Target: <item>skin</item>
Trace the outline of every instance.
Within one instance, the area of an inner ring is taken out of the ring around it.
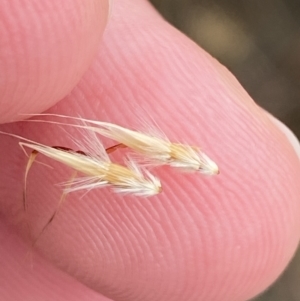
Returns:
[[[195,174],[188,174],[164,167],[152,171],[163,183],[163,193],[148,199],[113,194],[109,189],[99,189],[82,196],[81,192],[70,195],[55,220],[43,234],[32,251],[28,246],[32,240],[25,222],[22,204],[22,185],[26,159],[15,138],[0,136],[1,189],[0,206],[0,237],[1,279],[0,296],[5,300],[55,300],[169,300],[212,300],[233,301],[246,300],[265,290],[280,274],[293,256],[299,240],[300,188],[299,184],[300,170],[299,158],[288,138],[268,114],[256,105],[230,72],[186,37],[164,21],[145,0],[114,0],[106,31],[102,36],[109,13],[107,1],[66,1],[66,6],[57,5],[55,13],[48,8],[46,0],[33,15],[12,0],[4,10],[5,27],[18,11],[24,24],[36,24],[50,18],[51,35],[47,26],[41,26],[38,34],[30,35],[32,28],[17,23],[14,36],[7,26],[2,29],[5,33],[5,47],[0,47],[0,58],[4,58],[4,79],[0,77],[0,89],[5,89],[1,102],[2,123],[24,118],[19,113],[37,113],[49,108],[48,112],[97,119],[117,123],[126,127],[141,128],[141,122],[156,123],[170,139],[202,146],[207,154],[219,165],[221,174],[210,178]],[[33,237],[37,236],[55,209],[61,192],[55,184],[68,180],[73,171],[39,155],[37,161],[53,166],[53,170],[38,163],[33,166],[28,179],[28,221]],[[1,125],[0,130],[17,134],[45,144],[72,147],[72,140],[56,125],[20,122]],[[80,137],[75,130],[66,128],[74,138]],[[79,10],[86,18],[77,20]],[[111,141],[103,139],[105,146],[113,145]],[[66,37],[58,43],[55,36]],[[48,59],[50,45],[52,59]],[[54,16],[64,21],[63,26]],[[67,37],[71,30],[72,38]]]

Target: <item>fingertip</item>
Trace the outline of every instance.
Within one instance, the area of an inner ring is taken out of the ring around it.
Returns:
[[[154,290],[157,298],[168,300],[218,300],[246,300],[259,293],[274,281],[286,266],[295,251],[299,238],[299,184],[299,162],[283,136],[227,70],[185,37],[143,6],[146,2],[122,1],[116,4],[117,12],[106,36],[105,44],[92,67],[81,82],[68,97],[55,108],[58,112],[73,115],[84,112],[84,117],[105,120],[131,127],[137,117],[137,111],[143,108],[145,114],[157,121],[169,138],[199,145],[220,166],[221,174],[209,179],[196,175],[185,175],[172,170],[161,169],[156,172],[163,181],[164,192],[152,200],[124,199],[104,190],[93,191],[84,202],[70,202],[61,219],[56,221],[41,242],[40,250],[60,267],[97,290],[116,298],[123,296],[152,301]],[[44,211],[50,199],[56,199],[53,190],[47,190],[42,187],[52,187],[51,175],[41,169],[36,173],[31,173],[35,195],[32,199],[37,205],[34,212],[38,217]],[[35,135],[34,139],[51,143],[53,139],[65,144],[64,137],[44,124],[42,128],[25,127],[27,134]]]
[[[8,122],[23,119],[20,113],[36,113],[47,109],[71,91],[89,66],[96,53],[108,18],[109,0],[65,1],[54,1],[33,1],[30,5],[20,6],[18,1],[12,1],[2,4],[0,13],[3,26],[0,27],[0,39],[1,43],[0,56],[2,77],[0,79],[1,111],[0,122]]]
[[[183,35],[160,19],[157,15],[144,7],[142,0],[136,7],[129,1],[123,1],[118,4],[105,43],[94,64],[77,87],[56,110],[60,112],[69,112],[70,104],[80,104],[80,108],[73,106],[74,114],[80,109],[86,117],[109,121],[133,128],[136,119],[140,116],[157,121],[158,125],[171,140],[183,141],[203,148],[205,152],[220,168],[221,174],[210,179],[195,175],[184,175],[172,170],[156,170],[164,186],[164,192],[156,198],[160,201],[142,202],[152,208],[136,208],[132,202],[126,202],[127,214],[141,217],[141,221],[130,221],[130,225],[136,230],[134,238],[135,245],[145,244],[139,236],[148,228],[155,227],[155,234],[165,238],[163,242],[147,236],[145,247],[149,252],[142,253],[147,279],[141,287],[132,289],[131,294],[143,294],[151,301],[151,293],[154,289],[161,298],[177,300],[163,288],[180,291],[177,296],[187,299],[194,294],[206,300],[221,298],[225,300],[246,300],[258,294],[273,282],[285,268],[295,251],[299,240],[297,216],[300,210],[297,200],[299,193],[299,162],[283,136],[254,102],[229,71]],[[129,235],[125,230],[120,237],[124,242],[112,237],[113,250],[124,250],[120,256],[112,255],[114,261],[121,261],[123,266],[130,267],[131,283],[140,282],[139,266],[128,260],[121,255],[127,254]],[[117,284],[113,272],[118,265],[106,264],[106,281],[115,288],[114,295],[128,291],[127,276],[122,277]],[[118,197],[106,195],[110,207],[119,208]],[[144,15],[136,13],[131,19],[129,11],[133,7],[138,12],[143,11]],[[114,210],[112,219],[115,224],[121,219]],[[156,272],[152,270],[153,255],[159,268]],[[166,275],[164,283],[157,281],[159,273]],[[183,283],[186,278],[193,288],[187,290]],[[97,228],[101,234],[108,229],[100,224]],[[152,220],[153,216],[160,222],[158,227]],[[80,103],[83,96],[85,104]]]

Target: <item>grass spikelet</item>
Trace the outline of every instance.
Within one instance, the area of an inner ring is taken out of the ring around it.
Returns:
[[[93,189],[108,186],[112,187],[116,192],[126,194],[133,194],[139,196],[151,196],[161,192],[161,186],[160,181],[148,172],[140,169],[134,161],[127,160],[127,167],[111,162],[102,145],[96,135],[91,142],[93,144],[88,152],[78,151],[77,152],[65,147],[53,147],[44,145],[24,138],[20,136],[3,132],[0,132],[2,134],[8,135],[22,140],[27,142],[19,142],[20,146],[29,148],[33,151],[34,157],[30,157],[27,166],[25,174],[25,183],[30,168],[38,152],[71,168],[84,175],[84,177],[78,179],[74,179],[74,184],[65,189],[67,193],[74,191],[85,189]],[[92,153],[92,150],[97,150],[97,153]]]
[[[39,114],[36,116],[48,116],[65,118],[78,120],[85,123],[84,125],[70,124],[66,124],[54,121],[44,121],[50,123],[66,125],[83,128],[95,132],[118,142],[120,144],[113,147],[115,149],[126,146],[148,159],[149,163],[155,165],[168,165],[187,171],[197,171],[206,175],[214,175],[219,174],[219,169],[216,163],[212,160],[198,147],[191,146],[186,144],[176,143],[171,142],[165,137],[159,137],[153,134],[146,134],[141,132],[128,129],[112,123],[85,119],[84,118],[52,114]],[[32,121],[43,122],[43,120],[29,120]]]

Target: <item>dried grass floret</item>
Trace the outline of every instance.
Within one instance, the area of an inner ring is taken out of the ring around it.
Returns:
[[[216,163],[212,160],[198,147],[192,146],[185,144],[171,142],[165,135],[148,134],[128,129],[118,125],[111,123],[86,119],[77,117],[53,114],[40,114],[36,116],[47,116],[58,117],[77,120],[85,123],[84,125],[72,124],[66,124],[54,121],[44,121],[48,123],[60,124],[82,128],[95,132],[118,142],[119,144],[111,147],[115,149],[126,146],[146,158],[145,162],[149,165],[169,165],[187,171],[197,171],[206,175],[214,175],[219,174],[219,169]],[[43,122],[43,120],[30,120],[33,121]]]

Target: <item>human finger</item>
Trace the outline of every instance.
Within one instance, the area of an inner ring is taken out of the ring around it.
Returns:
[[[129,127],[137,127],[139,122],[134,121],[142,115],[144,119],[154,120],[170,139],[203,146],[208,155],[218,163],[221,172],[219,176],[208,179],[196,174],[187,175],[165,168],[156,171],[163,184],[163,194],[147,200],[114,195],[106,189],[91,192],[81,200],[74,194],[65,205],[60,215],[40,241],[38,246],[40,251],[58,266],[89,286],[116,300],[246,300],[260,292],[273,282],[287,265],[295,250],[299,240],[298,199],[299,158],[287,139],[265,112],[256,105],[229,72],[192,42],[161,19],[146,2],[115,1],[111,21],[104,39],[104,44],[91,68],[71,94],[50,111],[54,113],[70,114],[114,122]],[[35,218],[41,214],[49,215],[49,204],[55,202],[55,188],[51,185],[58,182],[66,170],[55,165],[57,169],[52,174],[41,165],[31,172],[31,180],[35,183],[31,195],[31,221],[37,232],[45,221]],[[67,139],[48,124],[28,124],[11,126],[11,130],[49,145],[63,144]],[[20,158],[21,153],[15,150],[15,158]],[[3,157],[5,161],[11,162],[7,155]]]
[[[67,0],[62,2],[58,0],[44,1],[31,1],[30,4],[20,5],[20,1],[1,1],[0,50],[1,71],[0,84],[0,102],[1,108],[0,123],[23,119],[22,113],[38,113],[50,107],[69,93],[78,82],[89,66],[96,53],[107,21],[109,6],[108,0],[89,0],[85,1]]]

